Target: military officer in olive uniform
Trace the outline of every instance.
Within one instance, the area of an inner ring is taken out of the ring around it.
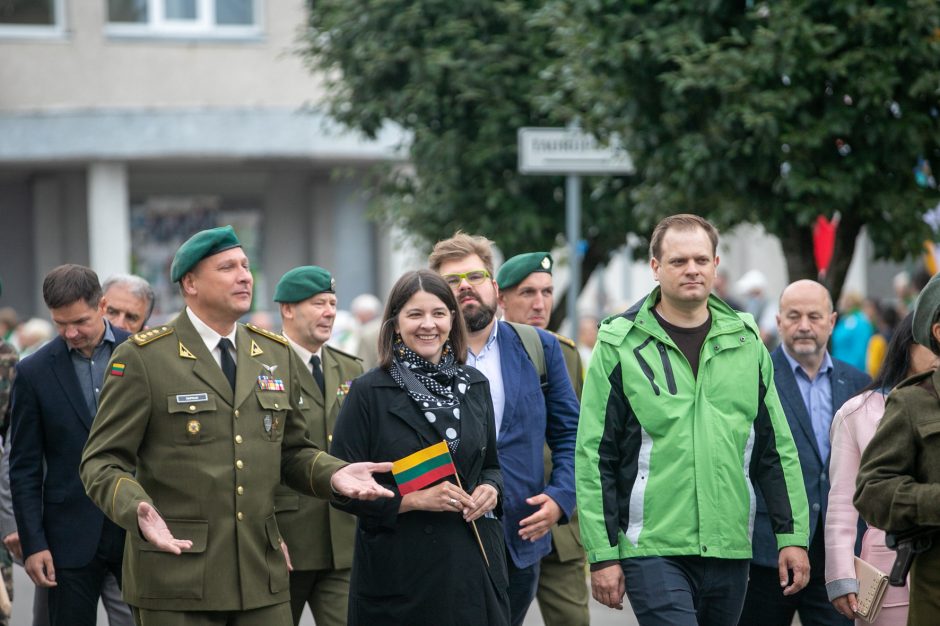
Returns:
[[[306,426],[293,382],[301,365],[282,336],[236,322],[250,308],[253,282],[247,259],[231,226],[198,232],[180,247],[171,266],[171,280],[179,283],[186,308],[173,322],[134,335],[112,354],[98,409],[84,452],[79,472],[90,497],[116,523],[128,530],[124,555],[124,599],[132,606],[138,625],[291,626],[288,567],[274,511],[274,492],[280,480],[306,494],[324,498],[345,496],[372,499],[393,494],[374,483],[372,472],[390,472],[391,463],[345,465],[305,439]]]
[[[590,618],[588,604],[590,596],[586,581],[585,554],[581,544],[576,510],[567,524],[555,525],[552,530],[552,552],[542,559],[536,598],[546,626],[576,626],[589,624]],[[552,276],[553,260],[549,252],[532,252],[514,256],[503,263],[496,278],[499,289],[499,302],[505,321],[528,324],[547,330],[553,306],[553,281]],[[579,400],[582,392],[584,374],[580,356],[575,343],[569,338],[556,334],[573,387]],[[551,452],[547,446],[543,450],[546,482],[551,474]]]
[[[324,344],[331,336],[336,310],[335,281],[327,270],[313,265],[291,269],[278,281],[273,299],[279,303],[284,336],[305,367],[298,370],[298,407],[306,422],[306,436],[320,448],[328,451],[337,414],[352,381],[364,372],[360,359]],[[278,526],[289,551],[293,568],[290,574],[291,609],[295,626],[299,624],[305,603],[309,605],[317,626],[341,626],[346,624],[350,575],[356,523],[355,517],[330,506],[326,501],[300,495],[286,486],[279,486],[275,496]]]

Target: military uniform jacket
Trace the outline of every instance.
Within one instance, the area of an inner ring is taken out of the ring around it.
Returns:
[[[283,484],[276,490],[275,501],[278,526],[289,550],[294,570],[344,569],[351,568],[356,524],[355,517],[330,506],[327,501],[301,495]],[[325,393],[321,393],[312,375],[306,367],[298,368],[297,405],[306,422],[306,437],[321,449],[329,450],[337,415],[353,379],[361,375],[363,371],[360,359],[325,345],[321,351]]]
[[[237,376],[234,392],[185,313],[165,326],[135,335],[115,350],[100,398],[99,410],[84,450],[80,473],[90,498],[114,521],[127,530],[123,569],[123,597],[130,605],[157,610],[247,610],[288,601],[289,579],[274,511],[274,491],[281,480],[307,494],[329,498],[331,475],[344,464],[315,447],[304,435],[307,426],[291,399],[292,383],[301,364],[282,336],[239,324],[236,332]],[[192,548],[179,556],[159,551],[141,537],[137,524],[137,506],[144,500],[158,509],[175,537],[193,540]]]
[[[868,445],[862,453],[856,484],[854,503],[862,517],[877,528],[898,532],[914,529],[940,526],[940,369],[912,376],[889,393],[884,415]],[[910,576],[910,603],[907,623],[915,626],[936,624],[940,609],[940,534],[934,533],[931,548],[915,556]]]

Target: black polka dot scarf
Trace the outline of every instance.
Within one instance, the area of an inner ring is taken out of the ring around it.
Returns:
[[[456,453],[460,439],[460,405],[469,385],[469,376],[455,360],[449,341],[445,344],[440,362],[436,365],[420,356],[405,346],[400,337],[396,337],[393,349],[393,357],[389,372],[398,385],[412,398],[428,421],[447,443],[452,454]]]

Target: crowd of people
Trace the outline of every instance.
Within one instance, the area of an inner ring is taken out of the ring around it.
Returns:
[[[576,342],[547,330],[554,302],[553,259],[549,252],[527,252],[494,266],[493,244],[486,237],[459,232],[433,246],[427,269],[405,272],[382,303],[372,294],[356,297],[345,332],[338,332],[337,284],[328,269],[312,266],[292,268],[277,281],[269,314],[254,314],[251,264],[231,226],[195,232],[176,252],[170,271],[186,305],[172,321],[149,325],[155,295],[145,280],[125,274],[100,282],[93,269],[70,263],[51,270],[41,286],[55,335],[25,347],[12,312],[0,312],[8,341],[0,341],[0,415],[5,415],[0,487],[0,540],[34,583],[33,626],[95,624],[99,598],[112,625],[297,625],[308,606],[317,624],[521,624],[535,600],[547,625],[590,624],[589,599],[622,610],[625,596],[640,625],[789,625],[797,613],[803,626],[869,621],[854,565],[856,556],[886,572],[894,562],[884,533],[940,526],[938,366],[940,344],[940,278],[926,283],[916,301],[906,292],[895,317],[855,302],[841,315],[823,284],[810,280],[793,281],[773,304],[761,276],[749,271],[733,297],[717,254],[719,233],[705,218],[683,213],[662,220],[651,235],[650,265],[657,287],[637,303],[602,320],[584,316]],[[940,614],[940,541],[916,557],[908,585],[889,589],[876,624],[932,624]],[[14,593],[9,559],[2,570],[8,594]]]

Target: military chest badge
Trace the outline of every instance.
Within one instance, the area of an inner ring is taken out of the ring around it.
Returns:
[[[257,380],[259,389],[269,391],[285,391],[285,387],[283,381],[266,375],[259,375]]]
[[[187,426],[187,431],[190,435],[195,436],[200,432],[201,428],[201,424],[197,419],[193,419],[188,421]]]
[[[270,434],[273,426],[273,420],[271,414],[265,414],[263,417],[263,426],[266,433]]]
[[[337,390],[336,395],[338,399],[342,399],[346,395],[348,394],[352,380],[348,380],[338,386]]]

